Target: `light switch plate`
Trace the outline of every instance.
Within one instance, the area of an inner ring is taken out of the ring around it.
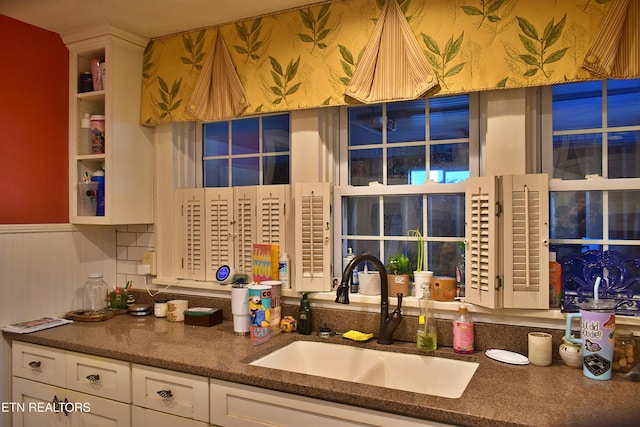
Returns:
[[[148,251],[143,253],[142,260],[142,264],[148,266],[149,266],[149,272],[145,274],[155,275],[156,273],[156,256],[155,252]]]

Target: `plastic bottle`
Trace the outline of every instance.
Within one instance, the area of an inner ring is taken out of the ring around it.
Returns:
[[[282,282],[282,289],[290,289],[291,285],[289,281],[289,269],[290,271],[288,254],[286,252],[282,252],[279,258],[279,273],[278,280]]]
[[[458,313],[453,320],[453,348],[456,353],[466,354],[470,354],[474,352],[474,324],[470,314],[468,312],[467,307],[464,302],[464,298],[455,298],[461,300],[461,303],[458,309]]]
[[[419,300],[420,315],[418,320],[417,341],[417,349],[424,351],[435,351],[437,348],[437,331],[435,321],[433,314],[433,303],[430,297],[430,291],[429,286],[423,289],[422,297]]]
[[[99,170],[95,172],[94,171],[91,181],[98,183],[98,190],[96,200],[96,216],[105,216],[105,174],[103,170]]]
[[[311,335],[312,331],[312,313],[309,299],[307,293],[303,293],[299,311],[298,316],[298,325],[297,330],[300,334],[307,335]]]
[[[102,273],[90,273],[84,285],[83,298],[83,310],[88,311],[95,312],[106,309],[107,305],[107,284],[104,282]]]
[[[549,252],[549,308],[560,308],[561,304],[562,294],[561,266],[556,259],[556,252]]]
[[[359,293],[359,286],[358,269],[356,265],[352,272],[352,281],[350,291],[352,293]],[[349,247],[346,254],[343,258],[343,272],[351,261],[355,256],[351,248]]]
[[[80,154],[88,154],[92,153],[92,144],[93,134],[91,130],[90,123],[90,114],[85,112],[83,118],[81,119],[80,134],[80,148],[79,150]]]

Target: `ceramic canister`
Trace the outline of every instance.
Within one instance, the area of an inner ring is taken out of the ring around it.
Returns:
[[[184,321],[184,311],[188,309],[188,300],[170,300],[167,304],[167,320],[176,322],[180,322]]]
[[[270,318],[271,330],[280,329],[281,311],[281,305],[280,301],[283,282],[281,281],[270,280],[270,281],[262,281],[260,285],[271,286],[271,299]]]

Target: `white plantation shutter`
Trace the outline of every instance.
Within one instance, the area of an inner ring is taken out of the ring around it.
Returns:
[[[548,189],[548,177],[545,173],[535,175],[517,175],[503,177],[504,203],[504,256],[505,260],[504,277],[504,308],[513,308],[548,309],[549,285],[548,262],[548,226],[549,222]]]
[[[258,210],[258,241],[264,243],[279,244],[281,252],[286,249],[287,207],[289,199],[289,185],[273,185],[271,186],[262,186],[257,188]]]
[[[299,291],[329,291],[331,286],[330,243],[330,210],[331,188],[329,183],[299,183],[294,185],[295,194],[294,198],[295,208],[295,231],[296,247],[295,253],[296,277],[295,288]]]
[[[543,174],[473,177],[466,181],[466,301],[490,308],[548,308],[548,176]]]
[[[214,280],[216,271],[219,267],[226,264],[233,266],[233,212],[232,208],[233,198],[233,188],[205,188],[206,204],[206,233],[207,249],[206,258],[207,262],[206,267],[206,280]]]
[[[499,220],[498,216],[499,184],[500,178],[495,176],[469,178],[466,182],[466,208],[465,231],[466,236],[465,267],[466,278],[465,287],[466,302],[491,308],[499,308],[500,287],[498,257],[499,251]]]
[[[179,227],[183,231],[182,238],[177,239],[180,246],[178,250],[180,255],[178,262],[177,270],[179,274],[179,278],[198,280],[204,280],[206,275],[205,264],[205,210],[204,189],[189,189],[187,190],[176,190],[179,195],[176,199],[180,201],[180,214],[178,217]]]
[[[256,192],[255,187],[248,186],[234,188],[234,200],[235,220],[234,225],[235,261],[233,266],[237,273],[247,274],[251,281],[252,273],[252,259],[253,243],[256,242],[255,234],[256,224]]]

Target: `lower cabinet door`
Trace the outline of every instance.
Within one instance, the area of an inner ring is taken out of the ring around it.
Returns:
[[[132,426],[137,427],[145,427],[176,426],[185,427],[205,427],[209,425],[204,422],[185,418],[136,406],[132,406]]]
[[[73,413],[69,416],[74,419],[74,426],[83,427],[131,427],[131,405],[83,393],[72,391],[67,392],[68,399],[73,405]]]
[[[73,420],[63,409],[65,403],[66,393],[65,389],[34,381],[24,379],[17,377],[13,377],[13,392],[12,425],[16,427],[49,427],[72,426]]]

